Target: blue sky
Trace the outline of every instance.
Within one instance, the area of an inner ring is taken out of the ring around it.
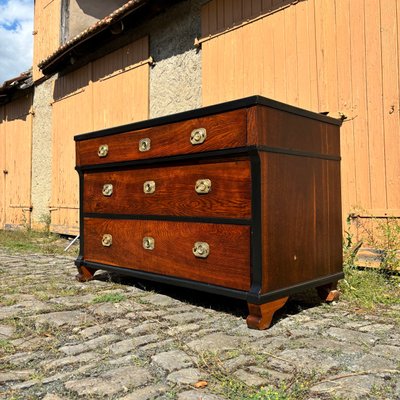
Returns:
[[[32,66],[33,20],[33,0],[0,0],[0,87],[4,81],[18,76]]]

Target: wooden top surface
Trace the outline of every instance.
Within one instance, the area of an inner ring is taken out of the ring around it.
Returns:
[[[184,121],[189,119],[202,117],[215,114],[258,105],[265,106],[271,108],[276,109],[300,116],[338,126],[343,122],[341,120],[329,117],[325,115],[316,113],[293,106],[260,96],[249,97],[188,111],[157,118],[136,122],[131,124],[123,125],[111,128],[78,135],[74,137],[75,142],[93,138],[106,136],[118,133],[152,127],[171,123]]]

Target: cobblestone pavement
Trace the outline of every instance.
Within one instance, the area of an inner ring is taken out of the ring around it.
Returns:
[[[245,303],[131,279],[118,281],[118,277],[99,271],[97,279],[86,284],[75,281],[76,268],[71,257],[36,255],[14,255],[0,249],[0,354],[0,399],[85,399],[158,400],[287,399],[278,395],[284,389],[292,394],[293,399],[400,399],[400,333],[398,325],[390,320],[352,310],[344,301],[331,305],[308,303],[301,299],[289,303],[268,331],[248,330],[245,323]],[[268,387],[256,395],[257,387]]]

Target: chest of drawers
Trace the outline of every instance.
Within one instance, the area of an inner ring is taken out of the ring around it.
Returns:
[[[324,299],[331,300],[337,295],[335,284],[342,276],[342,245],[340,179],[340,121],[257,96],[247,98],[174,115],[76,136],[76,157],[80,183],[80,225],[81,239],[80,254],[76,262],[79,281],[90,280],[98,269],[116,271],[120,273],[246,300],[249,306],[248,327],[262,329],[270,325],[274,312],[284,305],[290,294],[315,286]]]

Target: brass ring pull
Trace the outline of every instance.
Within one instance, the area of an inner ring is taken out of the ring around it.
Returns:
[[[141,152],[145,152],[150,150],[151,146],[151,142],[150,138],[142,138],[144,139],[140,139],[139,144],[139,151]]]
[[[204,143],[207,137],[206,129],[204,128],[199,128],[195,129],[191,132],[190,141],[192,145],[198,145]]]
[[[102,245],[105,247],[110,247],[112,244],[112,235],[110,234],[104,234],[102,238]]]
[[[154,193],[156,189],[156,185],[155,181],[145,181],[143,185],[143,189],[144,193],[149,194],[150,194]]]
[[[198,194],[206,194],[210,192],[211,191],[212,183],[210,179],[201,179],[196,181],[195,190]]]
[[[109,197],[113,194],[113,185],[111,184],[104,184],[103,186],[102,193],[104,196]]]
[[[194,246],[192,251],[193,251],[194,256],[198,258],[206,258],[209,256],[210,252],[210,247],[208,243],[206,242],[195,242]]]
[[[104,145],[100,145],[98,149],[98,156],[101,158],[106,157],[108,155],[108,151],[109,149],[107,144],[102,144]]]
[[[143,240],[143,248],[147,250],[153,250],[155,246],[155,242],[154,238],[150,237],[144,237]]]

